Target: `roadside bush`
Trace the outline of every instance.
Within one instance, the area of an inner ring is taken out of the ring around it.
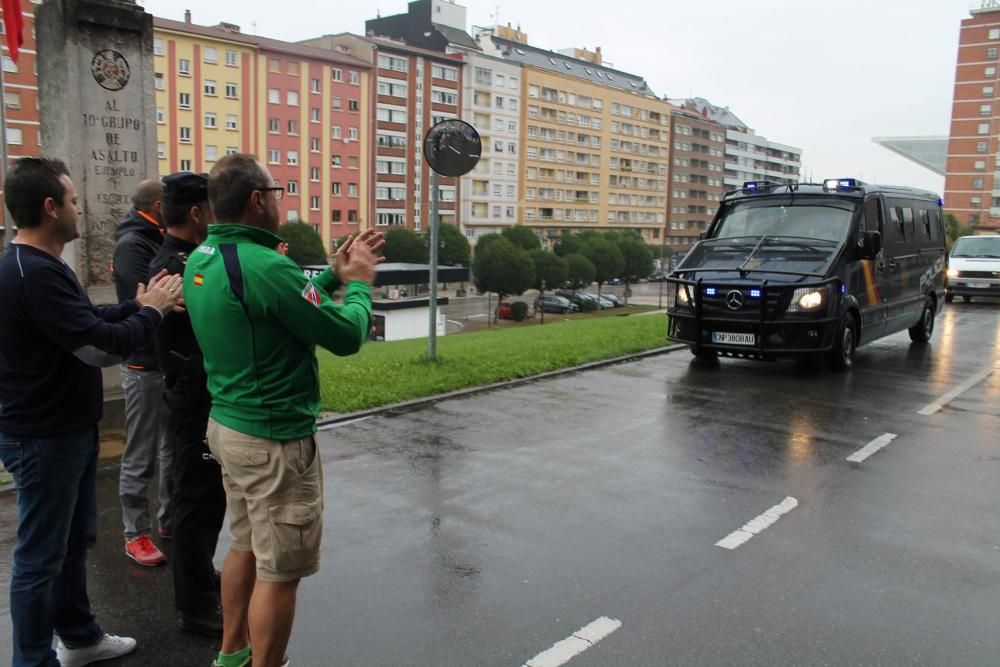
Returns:
[[[528,304],[521,302],[513,302],[511,305],[511,316],[514,321],[522,321],[527,317],[528,309]]]
[[[581,301],[580,308],[580,312],[591,312],[599,310],[599,304],[595,300],[591,299],[585,299]]]

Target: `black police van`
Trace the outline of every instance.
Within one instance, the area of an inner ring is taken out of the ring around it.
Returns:
[[[943,305],[946,252],[941,199],[933,193],[904,187],[869,185],[855,179],[831,179],[819,184],[777,184],[765,181],[745,183],[742,189],[726,193],[707,232],[669,276],[676,302],[669,310],[668,339],[688,344],[698,358],[725,356],[764,359],[783,357],[814,358],[825,356],[830,367],[839,371],[851,367],[856,346],[908,329],[911,340],[925,343],[932,335],[935,315]]]

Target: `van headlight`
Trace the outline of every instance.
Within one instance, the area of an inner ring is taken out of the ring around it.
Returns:
[[[679,305],[686,306],[690,306],[690,297],[687,285],[678,285],[678,289],[675,301]]]
[[[946,276],[950,279],[954,279],[959,277],[960,273],[957,269],[949,268],[946,272]]]
[[[791,303],[788,310],[790,312],[809,312],[817,310],[823,307],[826,301],[826,290],[821,288],[798,288],[793,293]]]

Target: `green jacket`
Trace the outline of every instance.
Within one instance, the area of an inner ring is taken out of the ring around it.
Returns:
[[[210,224],[207,240],[190,255],[184,275],[185,304],[203,356],[212,402],[211,417],[222,424],[244,434],[281,441],[307,437],[315,432],[320,400],[316,344],[340,356],[356,353],[370,333],[372,304],[369,285],[355,280],[348,285],[342,306],[334,303],[329,295],[340,285],[333,271],[327,270],[309,282],[299,267],[274,249],[282,239],[266,230],[238,224]],[[237,270],[227,272],[225,254],[238,257]],[[242,287],[242,302],[231,286],[230,274],[234,274],[232,284]]]

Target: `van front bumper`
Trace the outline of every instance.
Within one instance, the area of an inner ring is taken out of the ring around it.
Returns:
[[[796,321],[778,320],[765,322],[708,318],[698,318],[680,308],[669,310],[669,320],[668,339],[687,344],[693,348],[711,350],[729,356],[767,358],[825,352],[833,348],[837,322],[836,318],[822,318]],[[743,338],[740,344],[724,342],[735,338]],[[740,334],[753,336],[749,340]]]
[[[1000,296],[1000,280],[984,279],[974,279],[959,278],[955,279],[949,279],[946,283],[945,288],[947,295],[968,296]]]

